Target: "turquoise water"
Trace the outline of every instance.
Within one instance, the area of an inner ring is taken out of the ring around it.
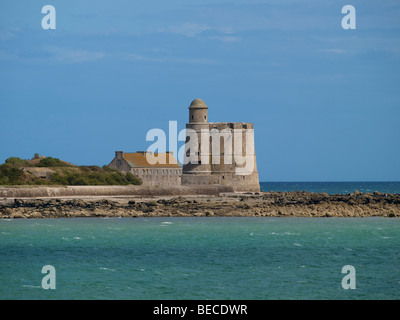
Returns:
[[[244,299],[400,299],[400,218],[288,218],[254,217],[242,218],[200,217],[196,218],[125,218],[28,219],[0,220],[0,299]],[[41,270],[44,265],[53,265],[56,271],[56,290],[44,290],[41,286],[42,276]],[[341,284],[344,275],[341,271],[344,265],[353,265],[356,271],[356,289],[343,290]]]
[[[371,193],[375,191],[386,193],[395,193],[400,194],[400,182],[260,182],[261,191],[278,191],[276,192],[285,191],[297,191],[320,192],[325,192],[329,194],[348,194],[357,190],[363,193]]]

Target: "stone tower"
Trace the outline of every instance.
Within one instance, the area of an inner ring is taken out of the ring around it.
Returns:
[[[254,146],[254,127],[252,123],[229,123],[225,122],[213,123],[208,122],[208,108],[204,101],[200,99],[194,99],[189,107],[189,123],[186,124],[186,141],[185,158],[182,175],[182,185],[190,185],[219,184],[232,186],[235,191],[246,192],[258,192],[260,189]]]

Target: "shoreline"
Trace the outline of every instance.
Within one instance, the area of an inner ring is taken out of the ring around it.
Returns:
[[[208,217],[214,216],[219,217],[330,217],[400,217],[400,194],[366,193],[355,192],[350,194],[341,194],[331,195],[324,193],[316,193],[301,191],[277,192],[235,193],[213,188],[213,193],[208,189],[208,194],[202,194],[199,189],[186,194],[177,195],[165,194],[154,194],[146,192],[134,195],[130,194],[106,195],[93,194],[79,195],[46,195],[38,197],[0,197],[0,218],[6,219],[23,218],[56,218],[79,217]]]

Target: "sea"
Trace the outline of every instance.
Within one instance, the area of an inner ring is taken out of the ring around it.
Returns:
[[[400,296],[400,219],[377,217],[356,218],[244,217],[167,217],[163,218],[70,218],[48,219],[0,219],[0,300],[217,300],[398,300]],[[369,192],[400,193],[400,183],[261,183],[264,191],[281,191],[302,190],[331,193]]]
[[[348,194],[357,191],[364,193],[372,193],[376,191],[383,193],[395,193],[400,194],[400,182],[260,182],[260,186],[261,190],[266,192],[271,191],[281,192],[296,191],[303,191],[319,193],[324,192],[330,194]]]

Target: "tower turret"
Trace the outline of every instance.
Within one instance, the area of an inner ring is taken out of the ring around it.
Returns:
[[[189,123],[207,123],[208,121],[208,108],[204,101],[201,99],[194,99],[189,107]]]
[[[202,141],[209,141],[208,107],[202,99],[194,99],[189,106],[189,123],[186,124],[186,142],[190,141],[190,143],[186,143],[185,151],[186,155],[192,154],[192,156],[189,163],[184,163],[183,168],[183,172],[188,174],[192,173],[210,175],[210,165],[209,160],[207,163],[201,162],[204,157],[208,160],[209,156],[209,149],[208,145],[202,147]]]

